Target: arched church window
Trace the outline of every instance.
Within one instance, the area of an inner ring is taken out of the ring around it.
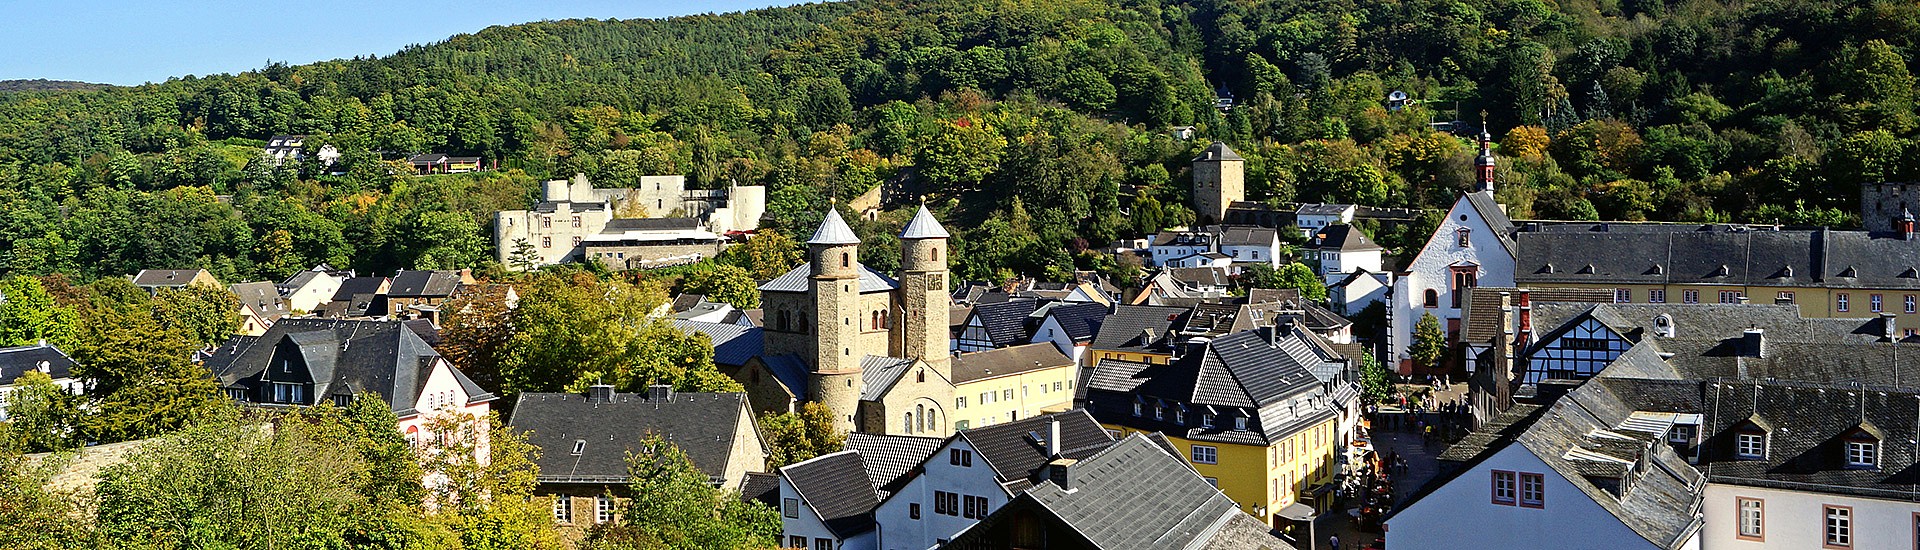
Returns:
[[[850,267],[851,260],[850,259],[850,253],[844,252],[842,254],[842,268]]]

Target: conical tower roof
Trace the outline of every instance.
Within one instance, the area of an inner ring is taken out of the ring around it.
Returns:
[[[857,235],[852,231],[835,208],[830,208],[823,222],[814,235],[809,239],[808,244],[842,245],[857,244],[861,242]]]
[[[904,239],[949,238],[949,234],[940,223],[925,206],[921,205],[914,218],[907,224],[899,238]]]

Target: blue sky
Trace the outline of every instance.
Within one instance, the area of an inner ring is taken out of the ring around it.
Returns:
[[[231,73],[260,68],[270,60],[297,64],[369,54],[388,55],[409,44],[429,43],[492,26],[553,19],[592,18],[651,18],[797,4],[800,0],[507,0],[423,1],[326,0],[301,2],[257,0],[0,0],[0,80],[41,78],[127,85],[164,81],[173,76]]]

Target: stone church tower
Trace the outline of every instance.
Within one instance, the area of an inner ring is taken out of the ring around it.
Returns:
[[[808,242],[810,269],[808,296],[811,300],[813,331],[811,354],[803,357],[812,369],[808,378],[809,392],[813,398],[835,412],[836,429],[851,430],[863,387],[861,363],[867,352],[861,348],[860,265],[857,261],[858,238],[835,209],[831,209],[820,227]]]
[[[947,289],[948,263],[946,246],[949,235],[923,204],[915,216],[905,227],[900,237],[902,245],[899,281],[901,320],[893,325],[891,355],[903,358],[917,358],[946,378],[951,379],[949,348],[948,312],[950,299]]]
[[[1192,161],[1193,199],[1197,227],[1222,223],[1231,204],[1245,199],[1245,185],[1244,181],[1245,159],[1233,151],[1223,142],[1216,141]]]

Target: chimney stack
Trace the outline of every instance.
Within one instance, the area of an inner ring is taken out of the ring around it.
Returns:
[[[1061,440],[1061,425],[1057,417],[1049,420],[1049,434],[1047,440],[1047,454],[1050,459],[1059,459],[1062,452],[1060,438]]]
[[[590,403],[605,403],[610,402],[614,393],[614,387],[610,385],[599,384],[588,387],[588,398]]]
[[[648,399],[652,401],[671,401],[674,393],[671,386],[667,385],[656,384],[648,386]]]
[[[1897,326],[1897,319],[1896,314],[1888,312],[1883,312],[1880,316],[1882,323],[1883,337],[1890,342],[1899,342],[1900,336]]]
[[[1070,469],[1077,461],[1073,459],[1058,458],[1048,462],[1046,478],[1062,489],[1067,490],[1073,489],[1070,480]]]
[[[1520,289],[1518,293],[1518,312],[1519,333],[1516,339],[1516,347],[1523,348],[1530,344],[1533,331],[1531,319],[1531,310],[1530,289]]]

